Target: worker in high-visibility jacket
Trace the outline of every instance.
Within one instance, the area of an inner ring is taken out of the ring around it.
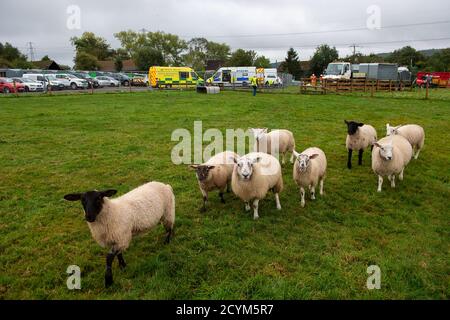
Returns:
[[[253,96],[256,96],[257,86],[257,80],[256,76],[252,76],[254,77],[251,77],[251,85],[253,89]]]

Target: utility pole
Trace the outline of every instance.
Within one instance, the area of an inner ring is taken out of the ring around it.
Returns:
[[[141,32],[144,33],[148,32],[147,31],[147,29],[143,28],[138,30]]]
[[[30,62],[34,61],[34,52],[33,43],[31,42],[28,43],[29,56]]]
[[[351,45],[348,47],[353,48],[353,56],[357,55],[356,54],[356,48],[358,48],[362,47],[355,44]]]

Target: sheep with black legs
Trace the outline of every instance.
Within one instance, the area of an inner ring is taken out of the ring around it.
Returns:
[[[374,147],[372,151],[372,168],[374,173],[378,175],[378,187],[377,191],[381,192],[383,181],[383,177],[387,177],[391,183],[391,187],[395,188],[395,176],[398,175],[399,180],[403,180],[405,168],[412,158],[413,150],[411,145],[405,137],[398,135],[392,135],[394,136],[385,137],[374,143]]]
[[[66,194],[63,198],[69,201],[81,201],[84,210],[87,223],[93,237],[100,246],[110,248],[106,261],[105,286],[108,287],[113,283],[112,266],[113,260],[117,256],[121,269],[126,266],[123,256],[123,252],[127,249],[134,235],[145,232],[154,227],[161,222],[164,226],[166,230],[166,244],[170,241],[173,231],[175,219],[175,197],[171,186],[158,182],[149,182],[115,199],[108,199],[118,192],[116,190],[96,191],[90,191],[83,193]]]
[[[414,158],[417,159],[421,150],[424,145],[425,134],[424,129],[420,126],[415,124],[401,125],[394,127],[388,124],[390,123],[386,124],[387,136],[396,135],[400,135],[406,138],[410,143],[415,151]]]
[[[324,152],[319,148],[315,147],[311,147],[300,153],[294,151],[294,155],[296,159],[293,169],[293,176],[294,180],[300,188],[301,202],[301,206],[305,207],[305,188],[309,188],[312,200],[315,200],[315,190],[318,184],[320,184],[320,195],[323,195],[323,190],[324,180],[326,176],[327,160]]]
[[[253,152],[241,157],[236,160],[233,172],[231,185],[233,191],[239,198],[245,202],[245,207],[246,211],[250,211],[250,201],[254,210],[254,219],[259,219],[258,209],[259,201],[265,198],[268,191],[272,190],[275,195],[277,209],[281,210],[279,194],[283,189],[283,184],[281,166],[279,162],[274,156],[260,152]]]
[[[290,131],[285,129],[273,130],[269,133],[267,128],[252,128],[248,129],[253,133],[255,139],[254,143],[253,152],[263,152],[268,154],[275,155],[274,153],[277,152],[282,156],[282,163],[285,164],[285,158],[287,153],[291,151],[291,156],[290,160],[293,164],[294,157],[292,152],[295,148],[295,141],[293,133]]]
[[[370,125],[364,124],[359,122],[343,120],[347,126],[346,147],[348,151],[348,157],[347,166],[350,170],[352,167],[352,152],[357,149],[358,153],[358,164],[362,166],[362,158],[364,150],[370,146],[373,148],[373,144],[377,139],[377,133],[374,127]]]
[[[200,190],[203,196],[203,205],[200,211],[202,212],[206,211],[206,205],[208,201],[208,192],[218,189],[222,204],[226,202],[223,197],[225,190],[229,191],[230,188],[231,178],[234,166],[234,160],[239,157],[237,154],[231,151],[226,151],[217,154],[201,165],[190,165],[190,168],[195,169]]]

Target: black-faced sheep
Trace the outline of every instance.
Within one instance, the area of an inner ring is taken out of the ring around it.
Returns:
[[[347,130],[346,147],[348,151],[348,157],[347,166],[350,170],[352,167],[352,154],[353,150],[358,150],[358,164],[362,166],[362,158],[364,150],[370,146],[372,147],[373,143],[377,140],[377,134],[375,128],[370,125],[365,124],[353,121],[349,121],[345,120],[347,126]]]

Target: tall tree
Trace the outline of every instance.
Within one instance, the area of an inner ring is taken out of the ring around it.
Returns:
[[[98,58],[93,55],[83,51],[81,51],[76,54],[74,61],[75,62],[74,69],[79,70],[97,70],[99,66],[98,63]]]
[[[331,47],[325,44],[318,46],[310,62],[311,72],[317,76],[323,73],[329,63],[333,62],[339,58],[338,52],[335,47]]]
[[[238,49],[232,53],[228,63],[229,66],[253,66],[255,61],[256,56],[256,52],[252,50],[248,50],[248,51],[242,49]]]
[[[258,68],[269,68],[270,66],[270,60],[266,57],[263,55],[261,55],[256,58],[254,62],[254,66],[256,66]]]
[[[28,69],[33,68],[33,65],[27,61],[27,57],[20,52],[19,49],[11,45],[11,44],[7,42],[4,44],[0,43],[0,64],[5,67],[15,68],[19,68]]]
[[[196,70],[205,70],[207,60],[220,60],[226,62],[228,59],[230,54],[230,50],[229,46],[223,43],[218,43],[208,40],[204,38],[193,38],[187,43],[188,49],[187,53],[183,56],[184,62],[186,65],[190,66]]]
[[[136,63],[135,57],[138,52],[142,55],[142,48],[150,48],[159,51],[166,63],[173,66],[177,66],[182,64],[183,58],[182,54],[187,48],[187,43],[176,35],[157,31],[155,32],[137,33],[131,30],[123,31],[115,34],[115,37],[120,41],[122,46]],[[153,55],[154,57],[154,51],[148,56]]]
[[[435,71],[450,72],[450,48],[446,48],[439,51],[435,53],[429,58],[428,63],[429,61],[428,71]]]
[[[152,47],[143,46],[134,53],[133,58],[139,70],[148,70],[152,66],[162,66],[167,65],[162,54],[160,51]]]
[[[283,71],[293,75],[294,79],[300,80],[298,79],[300,79],[302,75],[302,71],[298,54],[293,48],[291,48],[287,51],[287,55],[286,60],[282,62],[281,68]]]
[[[104,38],[98,37],[92,32],[84,32],[81,37],[72,37],[71,40],[72,44],[76,49],[76,54],[83,52],[93,56],[99,60],[104,60],[112,57],[113,53],[110,46]]]
[[[396,50],[389,55],[387,59],[389,62],[396,63],[403,66],[408,66],[412,67],[416,66],[419,61],[425,61],[426,59],[423,55],[423,54],[419,52],[415,49],[409,46],[406,46],[402,48],[397,50]]]

